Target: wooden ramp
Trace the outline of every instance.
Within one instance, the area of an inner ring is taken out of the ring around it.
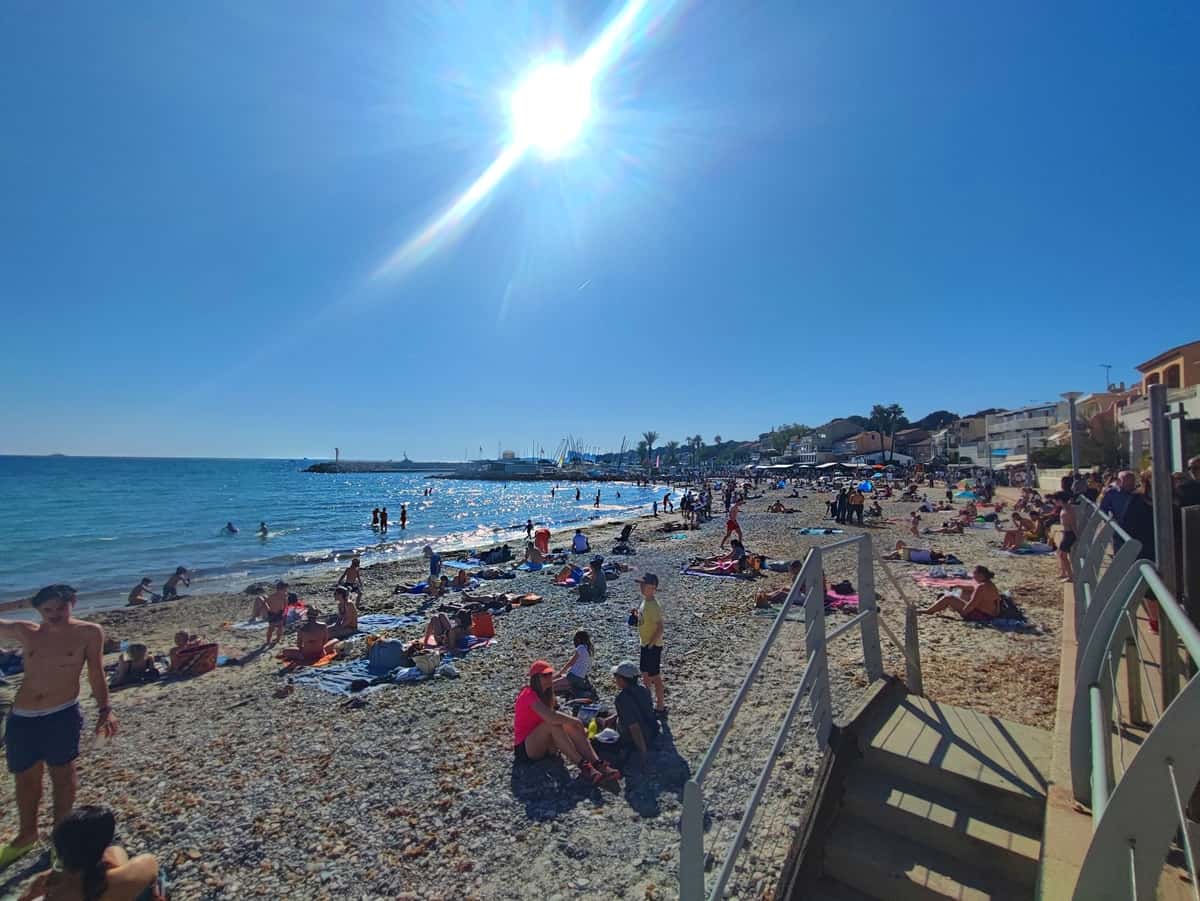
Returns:
[[[846,730],[852,739],[841,753],[852,760],[840,768],[841,776],[826,787],[819,833],[812,836],[790,895],[794,899],[898,899],[1033,899],[1037,879],[1051,750],[1050,733],[950,705],[941,704],[897,690],[889,693]]]

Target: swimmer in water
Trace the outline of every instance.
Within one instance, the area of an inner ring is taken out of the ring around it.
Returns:
[[[268,537],[269,531],[266,522],[261,520],[259,528],[257,533],[259,537],[264,538]]]
[[[232,522],[227,522],[223,530],[224,531],[229,534],[237,534],[239,530]]]

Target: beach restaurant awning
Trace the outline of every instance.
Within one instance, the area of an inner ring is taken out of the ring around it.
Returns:
[[[1025,467],[1028,458],[1024,454],[1016,455],[1011,454],[1006,457],[1001,465],[1005,468],[1012,467]]]

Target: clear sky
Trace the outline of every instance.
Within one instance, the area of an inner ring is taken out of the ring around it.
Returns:
[[[556,50],[576,58],[622,7],[592,0],[523,4],[428,1],[341,4],[308,2],[75,4],[69,9],[18,0],[0,5],[0,452],[319,457],[323,456],[445,458],[555,445],[566,434],[609,448],[652,427],[663,437],[751,437],[782,421],[818,422],[894,400],[916,418],[932,410],[1014,406],[1102,386],[1104,362],[1118,380],[1157,351],[1195,338],[1200,296],[1200,5],[1193,3],[655,2],[594,85],[594,114],[574,152],[561,159],[522,158],[468,220],[413,266],[375,278],[377,268],[467,189],[508,143],[507,95],[536,60]]]

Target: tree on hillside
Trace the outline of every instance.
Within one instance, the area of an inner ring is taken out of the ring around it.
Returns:
[[[894,403],[885,406],[880,404],[873,405],[868,425],[872,428],[888,436],[888,449],[887,460],[892,461],[894,452],[894,436],[897,431],[907,426],[908,422],[905,417],[903,408],[899,404]]]
[[[720,445],[722,442],[722,437],[718,434],[714,436],[713,443],[716,445]]]
[[[648,457],[648,443],[644,440],[640,440],[637,445],[638,458],[640,462],[644,464]]]
[[[785,431],[774,431],[771,436],[771,445],[777,454],[782,454],[790,441],[791,436]]]
[[[643,438],[647,447],[647,460],[652,463],[653,459],[653,447],[655,442],[659,436],[657,432],[650,430],[643,433]]]

